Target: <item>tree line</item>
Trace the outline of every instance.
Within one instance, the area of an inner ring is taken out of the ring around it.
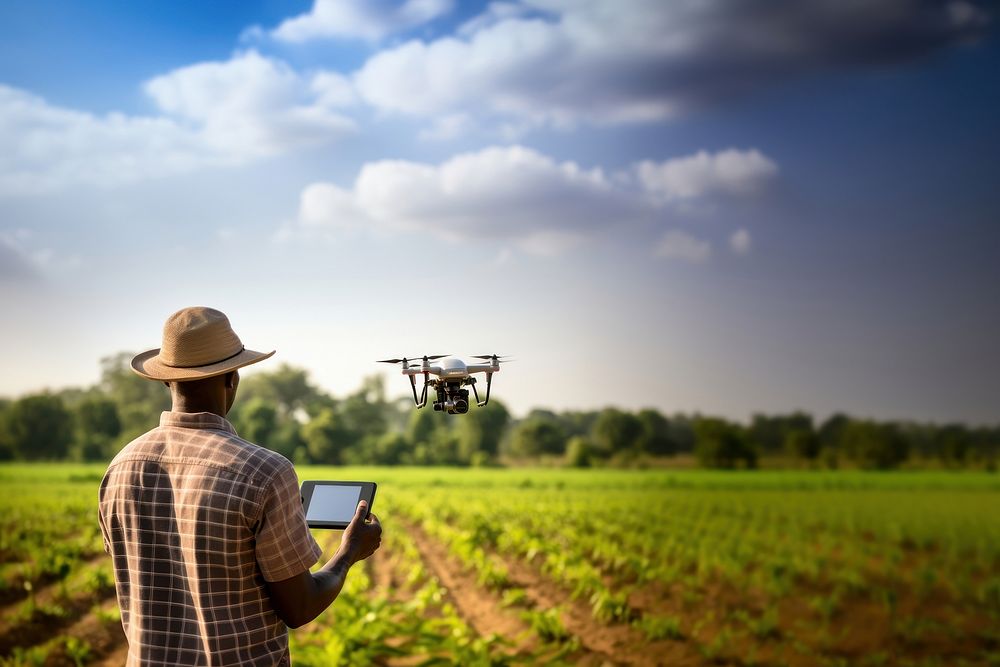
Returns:
[[[465,416],[450,416],[427,409],[415,410],[409,398],[387,399],[382,376],[367,377],[355,392],[335,398],[312,384],[305,370],[282,364],[272,371],[250,375],[242,381],[236,403],[228,416],[242,437],[281,453],[298,464],[479,465],[544,463],[583,467],[650,465],[683,455],[709,468],[754,468],[761,464],[834,468],[842,466],[887,469],[907,464],[994,468],[1000,446],[1000,425],[994,427],[867,420],[836,414],[817,424],[810,414],[755,415],[749,424],[698,414],[665,415],[652,407],[632,412],[611,407],[596,411],[552,411],[538,408],[516,421],[500,400],[493,399],[487,409],[473,409]],[[157,423],[159,413],[170,406],[169,392],[162,384],[138,378],[129,368],[130,352],[102,359],[100,381],[92,387],[26,395],[15,400],[0,399],[0,460],[108,461],[122,446]]]

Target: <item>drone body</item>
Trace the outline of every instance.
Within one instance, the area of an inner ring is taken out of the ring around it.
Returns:
[[[479,355],[472,358],[486,360],[486,363],[468,363],[458,358],[447,355],[435,355],[409,359],[408,358],[380,360],[379,363],[402,364],[402,374],[409,377],[415,405],[419,409],[427,404],[427,388],[432,387],[437,395],[433,405],[434,411],[443,411],[449,414],[466,414],[469,408],[469,391],[464,387],[471,386],[478,407],[484,407],[489,403],[492,375],[500,370],[501,357],[495,355]],[[487,386],[485,399],[480,401],[475,379],[472,375],[477,373],[485,373]],[[416,386],[417,375],[423,375],[424,383],[419,397]],[[442,360],[432,366],[431,361]],[[432,379],[431,375],[438,376]]]

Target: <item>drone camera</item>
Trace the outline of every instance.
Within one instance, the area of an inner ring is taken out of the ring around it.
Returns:
[[[467,401],[461,398],[458,398],[453,400],[451,399],[433,402],[433,409],[436,411],[445,411],[451,414],[465,414],[469,411],[469,406]]]

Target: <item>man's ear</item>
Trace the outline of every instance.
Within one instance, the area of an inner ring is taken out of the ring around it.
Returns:
[[[227,389],[235,389],[236,383],[237,371],[231,371],[225,375],[225,385]]]

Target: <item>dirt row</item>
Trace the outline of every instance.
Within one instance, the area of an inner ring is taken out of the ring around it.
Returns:
[[[704,657],[688,642],[668,640],[651,641],[638,630],[626,624],[603,624],[594,619],[586,600],[575,599],[535,567],[496,553],[506,567],[512,586],[525,592],[524,606],[532,610],[544,611],[556,608],[561,610],[559,617],[566,630],[579,640],[580,648],[565,659],[574,664],[595,665],[700,665],[705,663]],[[401,525],[412,537],[427,570],[433,573],[447,590],[451,600],[461,616],[482,636],[495,633],[510,639],[518,651],[527,651],[537,647],[539,641],[517,607],[505,607],[501,595],[478,585],[475,573],[464,568],[443,544],[427,535],[416,523],[405,521]]]
[[[627,599],[633,618],[649,616],[678,619],[680,630],[676,639],[651,641],[637,627],[624,623],[604,624],[594,619],[588,599],[574,597],[534,565],[495,551],[487,553],[503,562],[512,588],[523,590],[530,610],[560,609],[563,627],[580,640],[580,650],[567,658],[579,664],[671,665],[785,665],[805,667],[840,660],[853,663],[870,656],[907,657],[917,661],[935,656],[958,662],[978,659],[996,648],[996,633],[989,630],[987,617],[973,618],[941,604],[939,597],[921,601],[911,592],[902,591],[892,607],[859,594],[841,600],[833,615],[821,619],[819,610],[824,591],[802,589],[771,603],[761,591],[737,590],[718,581],[693,589],[678,583],[669,586],[656,584],[635,588]],[[537,642],[517,609],[505,608],[502,596],[478,584],[475,573],[463,567],[443,543],[429,536],[416,522],[401,521],[399,526],[412,536],[425,566],[442,583],[459,614],[483,637],[494,632],[511,640],[519,650],[531,649]],[[387,586],[377,564],[374,575],[379,586]],[[769,615],[773,616],[770,626],[763,620]]]
[[[118,652],[126,644],[120,621],[112,613],[116,606],[114,589],[110,586],[95,591],[64,595],[63,584],[55,582],[34,591],[34,604],[27,598],[4,605],[0,617],[0,657],[10,657],[18,648],[25,649],[42,646],[50,646],[45,663],[48,667],[76,666],[76,660],[67,653],[65,643],[57,640],[62,637],[71,637],[81,640],[81,646],[87,647],[85,660],[89,663],[101,660]],[[103,555],[88,561],[73,578],[78,579],[101,565]],[[93,613],[98,608],[105,614]],[[123,661],[106,663],[120,665]]]

